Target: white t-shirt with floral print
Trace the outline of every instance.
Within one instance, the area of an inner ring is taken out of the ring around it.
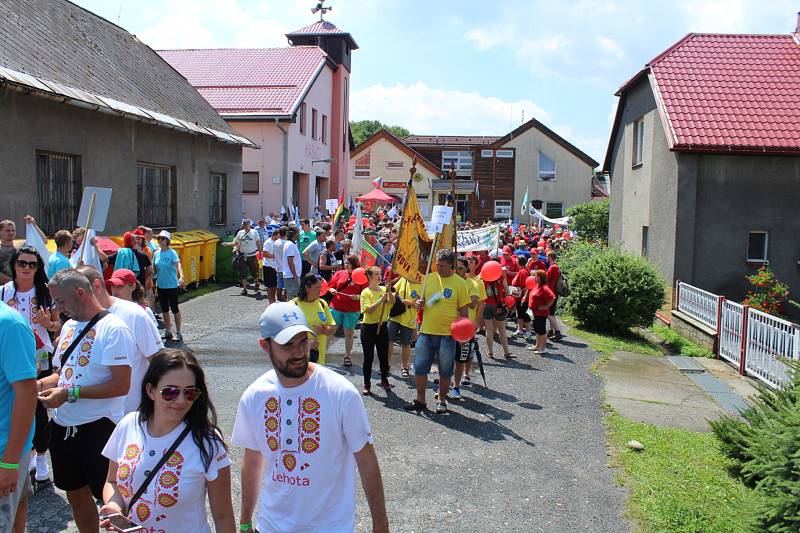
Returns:
[[[187,532],[210,533],[205,504],[208,482],[217,479],[219,470],[231,466],[228,454],[219,441],[215,441],[211,454],[211,462],[206,472],[201,459],[200,450],[189,433],[150,483],[146,490],[130,511],[129,517],[149,532],[160,533]],[[117,463],[117,488],[127,504],[146,478],[147,472],[155,466],[184,429],[185,423],[181,424],[168,434],[157,438],[149,435],[146,424],[139,424],[138,411],[127,414],[116,427],[103,450],[102,455]]]
[[[40,304],[36,297],[36,287],[24,292],[17,291],[14,286],[14,282],[12,280],[1,287],[2,298],[8,306],[13,308],[23,316],[44,344],[43,350],[49,353],[53,351],[53,346],[48,331],[40,324],[33,324],[33,318],[40,309]]]

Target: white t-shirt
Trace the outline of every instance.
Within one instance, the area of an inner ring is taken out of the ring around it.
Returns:
[[[36,289],[34,287],[27,291],[21,292],[16,291],[13,280],[2,286],[2,299],[7,305],[20,313],[39,337],[44,344],[43,350],[49,353],[53,351],[53,346],[48,332],[42,324],[33,324],[33,318],[39,310],[39,303],[36,297]]]
[[[210,533],[205,504],[207,488],[206,482],[216,480],[220,469],[230,466],[230,459],[224,447],[216,440],[213,449],[209,449],[211,460],[208,471],[204,469],[199,449],[189,433],[151,482],[130,513],[130,518],[143,526],[145,531],[164,532],[187,532]],[[137,411],[126,415],[117,426],[102,451],[103,456],[117,463],[117,487],[127,504],[146,478],[146,472],[153,468],[184,429],[185,423],[181,424],[168,434],[157,438],[149,435],[146,424],[139,424]]]
[[[374,441],[362,399],[353,384],[332,370],[317,364],[311,377],[301,386],[286,389],[281,385],[274,370],[268,371],[247,388],[239,402],[232,437],[233,444],[259,452],[266,458],[264,476],[256,528],[262,533],[284,533],[302,531],[306,533],[352,533],[355,529],[356,462],[353,454]]]
[[[258,232],[253,227],[249,231],[241,230],[238,232],[235,238],[235,242],[239,243],[238,250],[248,256],[255,254],[258,250],[257,243],[260,239]]]
[[[279,238],[275,241],[273,245],[274,249],[276,268],[277,273],[282,275],[285,264],[284,257],[284,247],[287,240]]]
[[[141,397],[141,383],[149,365],[148,357],[152,356],[164,347],[157,327],[150,318],[145,310],[139,304],[116,298],[108,311],[121,318],[133,334],[134,348],[128,362],[131,367],[130,388],[128,394],[125,398],[125,413],[138,410]]]
[[[73,350],[60,374],[58,387],[77,386],[84,387],[108,382],[112,379],[111,366],[127,365],[135,350],[135,344],[129,329],[118,316],[111,314],[102,319],[81,338],[80,345]],[[54,421],[63,427],[76,426],[92,422],[105,417],[116,423],[124,416],[124,396],[101,399],[87,399],[80,397],[75,403],[65,403],[55,410]],[[61,353],[67,350],[73,338],[81,332],[88,322],[77,322],[73,319],[67,321],[62,327],[58,346],[53,358],[53,368],[61,368]]]
[[[271,254],[275,254],[274,248],[275,242],[271,237],[264,242],[263,247],[263,251]],[[270,258],[265,256],[263,259],[263,265],[267,267],[276,268],[276,262],[274,257]]]
[[[302,258],[296,243],[286,239],[283,250],[283,275],[284,279],[294,277],[290,269],[289,264],[290,260],[294,262],[296,277],[300,278],[302,271]]]

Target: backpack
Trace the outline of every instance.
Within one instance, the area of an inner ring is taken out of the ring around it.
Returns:
[[[564,274],[560,272],[559,278],[556,284],[556,292],[558,296],[562,296],[565,297],[570,295],[570,289],[568,280]]]

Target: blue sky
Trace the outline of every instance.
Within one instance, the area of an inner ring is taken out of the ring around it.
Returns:
[[[351,118],[368,118],[401,125],[418,134],[452,134],[503,135],[533,115],[602,163],[616,103],[615,90],[650,60],[688,32],[743,33],[789,33],[795,29],[799,0],[697,0],[687,1],[583,0],[328,0],[334,8],[325,18],[352,34],[360,47],[353,59]],[[314,0],[77,0],[78,4],[124,27],[153,48],[269,47],[286,45],[285,33],[314,22]]]

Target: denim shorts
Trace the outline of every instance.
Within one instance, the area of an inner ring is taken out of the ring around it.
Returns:
[[[439,371],[439,376],[443,378],[451,378],[454,372],[454,367],[457,345],[456,341],[450,336],[445,336],[425,334],[421,333],[416,341],[414,363],[414,372],[416,376],[427,376],[430,372],[434,359],[438,359]]]
[[[285,289],[284,283],[283,276],[282,272],[277,272],[277,288],[280,289]]]
[[[300,286],[300,280],[296,277],[282,279],[283,281],[287,299],[291,299],[296,297],[298,295]]]

